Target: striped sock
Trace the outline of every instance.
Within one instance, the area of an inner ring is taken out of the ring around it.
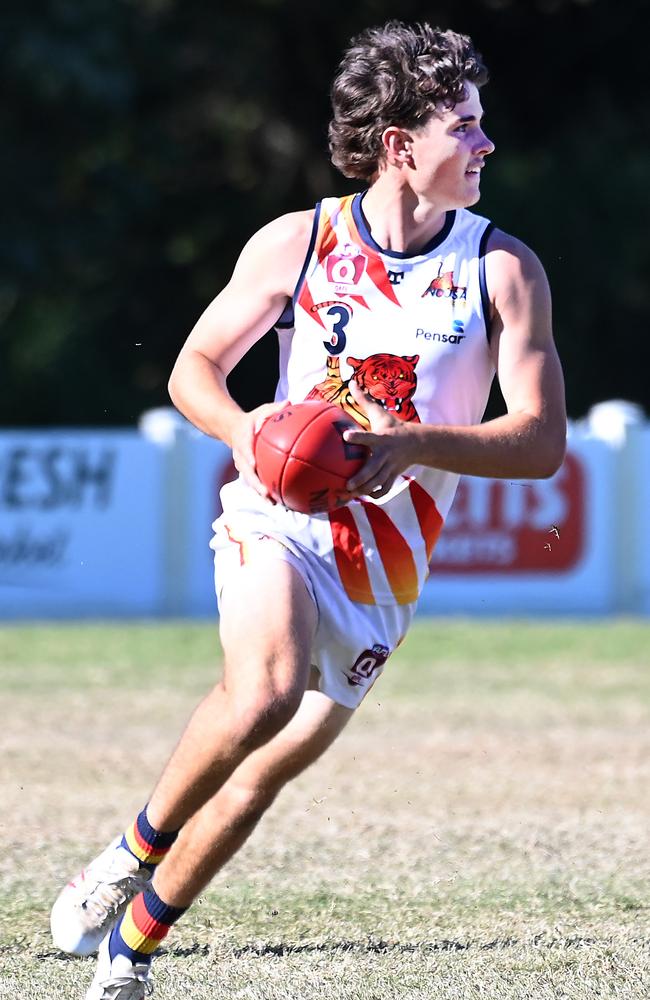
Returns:
[[[111,961],[119,954],[125,955],[134,963],[148,963],[173,924],[185,913],[187,909],[169,906],[161,900],[153,889],[149,889],[134,898],[113,930],[109,942],[109,950]]]
[[[148,821],[145,807],[123,836],[121,845],[137,858],[141,865],[152,871],[164,858],[178,836],[178,832],[158,832]]]

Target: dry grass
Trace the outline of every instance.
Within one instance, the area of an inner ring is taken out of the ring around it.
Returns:
[[[648,859],[650,743],[649,625],[554,625],[421,622],[347,731],[324,759],[286,790],[244,849],[178,926],[155,964],[157,997],[331,1000],[585,998],[608,996],[629,1000],[650,995],[650,863]],[[0,630],[5,700],[2,740],[0,851],[0,998],[81,998],[92,973],[91,960],[69,960],[53,950],[48,933],[48,908],[61,882],[127,822],[142,803],[197,696],[214,675],[214,628],[203,626],[117,627]]]

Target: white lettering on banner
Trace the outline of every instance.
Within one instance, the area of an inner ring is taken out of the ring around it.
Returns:
[[[502,490],[502,522],[506,527],[517,528],[525,525],[538,530],[543,530],[553,524],[563,524],[567,516],[568,500],[563,488],[566,477],[563,468],[553,479],[537,481],[527,488],[533,491],[534,502],[531,504],[526,494],[526,486]]]
[[[113,449],[104,449],[95,453],[80,447],[33,447],[25,445],[6,449],[0,453],[0,507],[10,511],[35,510],[52,510],[67,507],[79,508],[83,506],[106,508],[110,503],[113,484],[116,453]]]
[[[432,556],[431,565],[434,566],[438,563],[452,563],[462,565],[467,565],[476,562],[486,563],[496,566],[507,566],[513,561],[517,553],[516,543],[514,538],[503,532],[487,532],[481,535],[460,532],[447,536],[443,533],[435,547]]]
[[[0,534],[0,567],[4,568],[29,567],[50,567],[58,565],[63,562],[70,537],[69,532],[61,530],[36,536],[29,528],[19,528],[12,534]]]
[[[451,527],[459,527],[468,522],[479,528],[487,526],[491,519],[491,481],[486,479],[471,480],[471,486],[468,490],[467,505],[466,511],[461,523],[456,524],[452,522]],[[453,513],[453,506],[450,513]]]
[[[446,522],[446,529],[456,531],[470,526],[474,529],[484,528],[496,522],[504,528],[510,529],[527,526],[536,530],[542,530],[552,524],[562,523],[566,519],[568,504],[564,486],[566,476],[563,468],[552,480],[537,480],[533,483],[512,483],[504,481],[498,484],[501,488],[497,495],[494,480],[476,478],[463,480],[464,502],[452,506]]]

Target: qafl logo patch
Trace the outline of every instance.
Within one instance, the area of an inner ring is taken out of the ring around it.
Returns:
[[[325,267],[328,281],[333,285],[337,293],[344,293],[358,284],[365,270],[367,262],[367,257],[359,251],[354,244],[345,244],[338,253],[331,254],[326,258]]]
[[[347,681],[350,686],[359,686],[366,685],[370,681],[374,682],[376,677],[390,655],[389,648],[381,644],[374,644],[372,648],[362,652],[346,675]]]

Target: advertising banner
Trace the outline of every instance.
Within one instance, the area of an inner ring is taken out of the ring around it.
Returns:
[[[134,432],[56,432],[0,433],[0,618],[150,615],[158,611],[163,583],[161,541],[164,537],[161,451]]]
[[[585,514],[587,502],[583,461],[576,454],[569,454],[561,470],[553,479],[521,482],[463,477],[443,532],[432,558],[431,569],[436,575],[533,573],[564,572],[577,566],[583,555],[585,543]]]
[[[559,471],[550,479],[525,482],[464,477],[431,560],[431,573],[421,604],[423,611],[445,613],[579,613],[599,613],[614,607],[616,582],[612,569],[616,548],[616,534],[607,528],[614,514],[614,499],[611,487],[616,477],[617,453],[600,440],[575,441]]]

